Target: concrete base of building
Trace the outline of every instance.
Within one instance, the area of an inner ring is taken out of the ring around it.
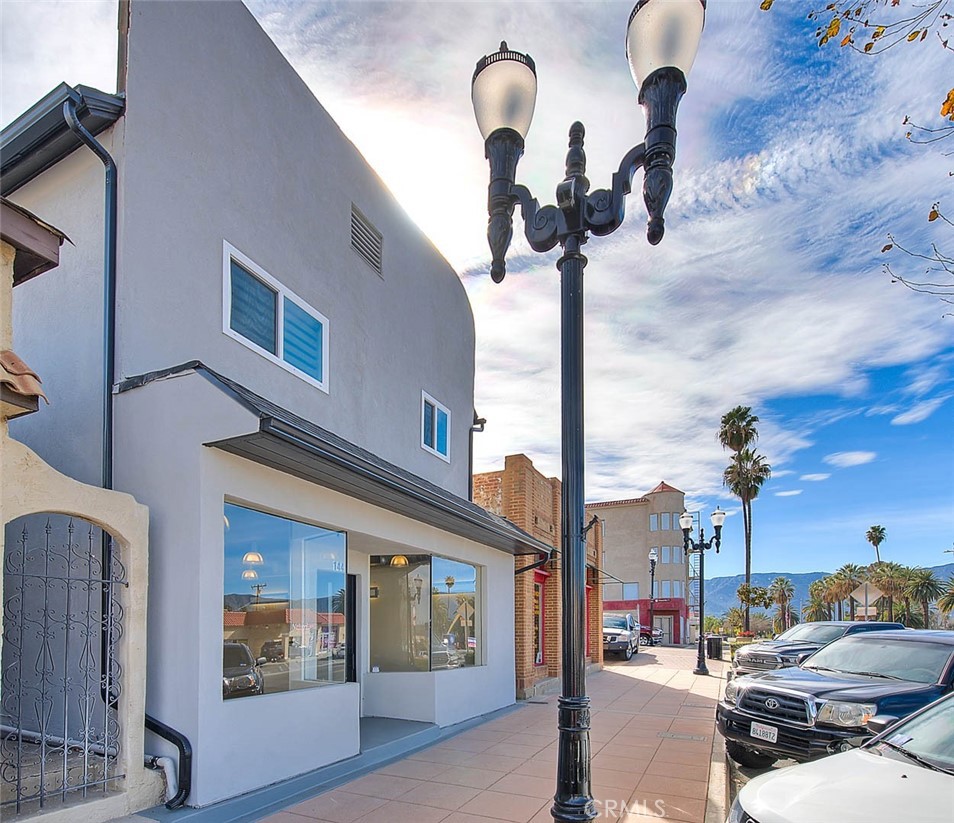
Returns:
[[[561,678],[557,677],[551,677],[537,681],[531,686],[518,690],[517,697],[518,700],[529,700],[547,695],[558,694],[561,688]],[[603,664],[599,663],[589,663],[586,668],[587,677],[603,669]]]

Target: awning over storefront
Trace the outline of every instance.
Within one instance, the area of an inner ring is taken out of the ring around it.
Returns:
[[[179,366],[126,379],[117,387],[120,393],[160,380],[190,371],[200,375],[258,417],[259,429],[246,434],[204,444],[309,481],[479,543],[514,555],[550,553],[551,547],[528,534],[509,521],[396,466],[275,404],[196,361],[190,361]]]

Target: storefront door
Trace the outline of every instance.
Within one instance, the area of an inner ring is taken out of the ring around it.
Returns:
[[[666,645],[671,645],[673,642],[673,617],[666,615],[656,615],[654,619],[656,627],[662,630],[662,635],[661,642]]]

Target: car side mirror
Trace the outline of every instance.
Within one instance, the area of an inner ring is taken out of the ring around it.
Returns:
[[[893,725],[900,719],[896,716],[885,714],[880,714],[872,717],[866,722],[866,728],[874,735],[880,734]]]
[[[812,652],[804,652],[797,655],[796,660],[796,665],[800,665],[812,655]]]
[[[267,661],[265,657],[258,657],[256,660],[256,665],[263,665],[267,663]]]

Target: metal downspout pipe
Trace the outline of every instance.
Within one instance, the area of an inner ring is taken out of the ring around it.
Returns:
[[[104,292],[102,434],[102,488],[113,489],[113,405],[112,392],[115,376],[117,237],[118,193],[118,171],[115,162],[109,153],[81,123],[76,111],[76,101],[70,97],[63,104],[63,116],[69,128],[105,165],[104,244]],[[191,772],[192,752],[191,745],[184,735],[146,714],[145,719],[146,728],[173,743],[179,751],[179,771],[178,792],[166,805],[171,810],[183,805],[191,789]],[[101,644],[101,658],[104,676],[101,691],[102,700],[115,709],[119,696],[110,688],[108,673],[108,631],[105,620]],[[108,575],[112,565],[112,547],[108,535],[103,531],[103,573]],[[112,607],[108,595],[104,593],[103,615]]]

